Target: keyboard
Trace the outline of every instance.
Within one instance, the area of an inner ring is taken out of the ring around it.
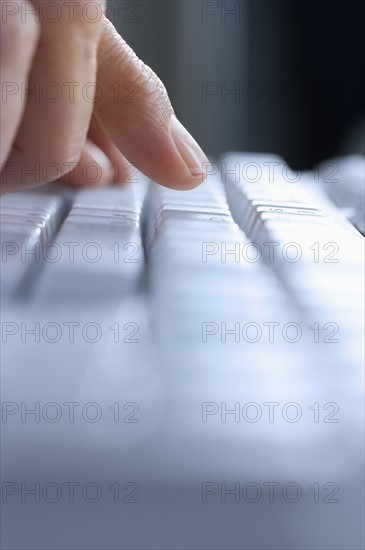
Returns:
[[[294,172],[276,155],[230,152],[213,162],[205,182],[194,191],[180,192],[161,187],[139,173],[128,186],[74,191],[56,184],[4,196],[1,200],[2,394],[2,543],[6,548],[91,549],[338,549],[363,547],[364,313],[364,249],[361,195],[363,191],[364,157],[334,159],[309,172]]]

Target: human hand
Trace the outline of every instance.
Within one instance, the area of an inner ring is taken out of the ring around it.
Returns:
[[[93,185],[98,186],[127,181],[134,166],[155,181],[165,186],[180,189],[192,189],[203,181],[209,162],[199,146],[176,118],[165,88],[154,72],[139,59],[101,12],[105,7],[104,0],[93,1],[85,0],[38,0],[34,2],[23,0],[1,0],[1,192],[8,192],[43,184],[57,179],[75,186]],[[97,169],[92,178],[88,176],[90,166]]]

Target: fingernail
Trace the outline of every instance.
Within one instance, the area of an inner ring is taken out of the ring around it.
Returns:
[[[210,163],[206,156],[200,147],[184,126],[180,122],[174,115],[171,118],[170,124],[171,134],[175,144],[178,149],[181,156],[188,167],[193,177],[204,175],[206,175],[211,167]]]

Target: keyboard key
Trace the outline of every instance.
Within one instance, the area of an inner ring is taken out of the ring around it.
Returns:
[[[313,179],[317,178],[324,191],[343,212],[353,225],[365,236],[365,187],[364,183],[365,173],[365,157],[362,155],[351,155],[327,160],[319,165],[315,170],[313,174]]]
[[[24,290],[31,281],[31,277],[35,275],[43,260],[44,255],[57,230],[66,211],[65,201],[61,197],[28,192],[8,195],[2,198],[0,212],[1,245],[2,249],[1,264],[2,277],[1,284],[1,289],[3,296],[11,296],[19,290],[21,285]]]
[[[311,187],[305,188],[306,177],[302,178],[303,183],[281,184],[258,182],[254,190],[251,182],[247,183],[242,176],[237,183],[232,177],[226,183],[228,198],[236,210],[237,221],[245,232],[248,238],[260,244],[265,252],[264,258],[304,312],[320,311],[322,318],[331,315],[341,324],[349,326],[348,307],[344,313],[343,305],[350,290],[361,295],[363,260],[364,255],[361,241],[347,222],[324,201],[313,192]],[[289,197],[297,197],[295,205],[280,205],[280,198],[276,198],[278,207],[264,204],[264,196],[285,195],[287,187]],[[242,165],[250,159],[250,155],[241,154],[236,157],[228,154],[221,159],[229,166],[237,162]],[[267,161],[265,156],[255,156],[256,161],[263,169]],[[322,298],[318,303],[319,307],[315,307],[315,298],[320,294]],[[357,323],[352,323],[352,331],[357,331]]]
[[[44,277],[39,287],[41,297],[57,300],[62,299],[70,300],[101,299],[108,297],[121,297],[134,292],[139,288],[143,272],[144,258],[140,229],[141,202],[132,186],[127,185],[118,189],[90,190],[80,192],[74,201],[74,205],[58,233],[55,246],[59,252],[58,262],[46,262],[44,269]]]

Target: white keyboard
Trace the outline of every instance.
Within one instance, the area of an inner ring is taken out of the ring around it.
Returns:
[[[127,187],[73,192],[53,185],[37,190],[9,195],[1,198],[2,390],[2,519],[4,548],[111,549],[232,549],[359,549],[363,547],[363,430],[364,238],[329,197],[323,174],[291,172],[279,157],[231,152],[212,164],[212,175],[195,191],[179,192],[160,187],[140,174],[137,181]]]

